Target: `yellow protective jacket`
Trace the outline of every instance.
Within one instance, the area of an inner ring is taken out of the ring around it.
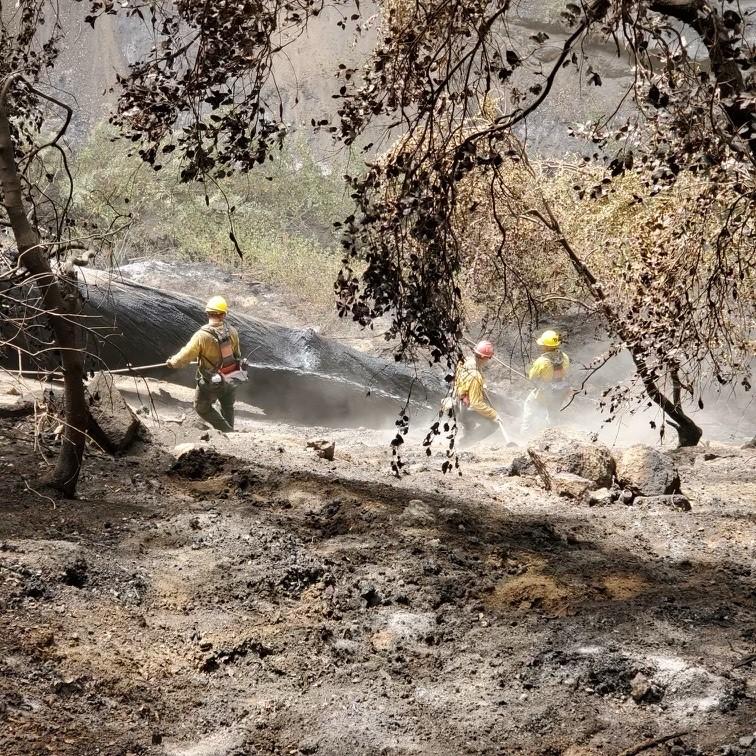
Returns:
[[[474,357],[459,363],[455,373],[454,393],[456,398],[462,402],[467,408],[489,419],[494,420],[498,418],[497,412],[487,401],[484,391],[485,386],[483,375],[477,367]]]
[[[169,359],[170,365],[175,368],[184,367],[194,360],[198,361],[199,370],[211,373],[216,372],[222,363],[222,359],[219,342],[212,334],[205,330],[206,326],[194,333],[189,342],[175,355]],[[227,326],[234,356],[239,360],[241,359],[240,345],[238,332],[233,326]],[[220,335],[221,329],[213,329]]]
[[[530,369],[528,376],[530,380],[543,383],[561,382],[565,380],[570,366],[570,361],[568,355],[560,350],[556,350],[546,352],[536,359]]]

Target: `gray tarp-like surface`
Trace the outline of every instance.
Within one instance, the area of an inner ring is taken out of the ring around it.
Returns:
[[[228,321],[238,329],[243,353],[250,360],[249,382],[240,386],[238,398],[263,409],[267,414],[294,422],[328,425],[377,426],[391,425],[411,391],[413,413],[435,411],[444,393],[443,380],[429,370],[417,372],[413,366],[389,361],[365,354],[318,335],[313,330],[289,328],[243,314],[232,314]],[[86,270],[83,288],[86,299],[87,326],[99,334],[88,338],[88,349],[93,355],[87,366],[98,370],[105,366],[111,369],[162,362],[180,349],[197,329],[205,323],[204,302],[192,296],[165,291],[118,279],[96,270]],[[157,369],[144,374],[188,385],[194,385],[194,368],[188,367],[181,370]]]

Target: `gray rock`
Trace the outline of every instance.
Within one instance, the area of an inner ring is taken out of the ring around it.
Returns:
[[[111,375],[101,372],[96,374],[87,387],[91,416],[90,433],[96,442],[109,452],[114,453],[124,451],[133,443],[141,426],[141,422],[128,406],[117,388]]]
[[[643,506],[651,508],[665,507],[687,512],[691,510],[691,505],[689,500],[683,494],[669,494],[671,495],[648,496],[640,496],[635,498],[634,503],[635,506]]]
[[[621,503],[627,506],[632,505],[635,498],[635,495],[633,491],[629,489],[624,489],[619,493],[618,499]]]
[[[557,473],[550,476],[550,490],[557,495],[580,500],[584,499],[588,493],[595,485],[593,481],[571,473]]]
[[[35,410],[35,402],[32,400],[0,396],[0,418],[7,419],[14,419],[19,418],[33,414]]]
[[[508,476],[513,477],[531,474],[535,475],[536,471],[531,459],[526,455],[517,455],[512,461],[508,467],[504,468],[505,474]]]
[[[650,680],[642,673],[638,672],[632,680],[630,684],[631,686],[630,695],[636,703],[649,703],[658,702],[664,697],[664,687],[656,684]]]
[[[756,739],[753,735],[748,735],[740,738],[738,742],[741,747],[748,748],[753,744]]]
[[[415,613],[404,611],[388,614],[371,639],[373,647],[380,650],[391,650],[400,645],[412,645],[420,643],[432,633],[436,625],[434,613]]]
[[[617,477],[621,485],[633,491],[636,495],[645,496],[653,496],[680,493],[680,476],[674,462],[670,457],[661,451],[644,445],[636,445],[625,450],[617,464]]]
[[[314,754],[318,751],[320,746],[318,736],[312,736],[302,740],[299,744],[298,749],[301,754]]]
[[[459,529],[464,529],[466,522],[464,515],[459,508],[449,507],[438,508],[437,514],[439,519],[448,526],[455,527]]]
[[[423,526],[435,524],[436,520],[435,516],[430,507],[421,500],[417,499],[412,499],[398,518],[403,525],[414,526]]]
[[[373,584],[365,581],[360,588],[360,596],[365,602],[367,607],[371,608],[381,605],[383,598],[378,592]]]
[[[560,429],[550,428],[538,437],[528,449],[528,453],[546,486],[551,487],[548,479],[559,473],[569,473],[591,481],[594,488],[607,487],[611,486],[615,470],[615,462],[608,448],[604,445],[592,442],[588,437],[581,434],[568,434]]]
[[[195,450],[201,450],[203,451],[209,447],[203,444],[188,442],[186,443],[178,444],[171,450],[171,454],[178,459],[182,455]]]
[[[53,689],[56,694],[66,697],[76,693],[81,693],[82,689],[81,678],[71,678],[73,677],[56,680],[53,684]]]
[[[636,703],[646,700],[651,696],[653,688],[650,682],[643,674],[639,672],[635,676],[631,682],[631,696]]]
[[[587,499],[590,506],[602,506],[611,504],[615,500],[615,495],[613,491],[607,488],[602,488],[589,492],[588,499]]]

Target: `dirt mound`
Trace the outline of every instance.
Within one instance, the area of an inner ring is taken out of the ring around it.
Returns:
[[[232,466],[232,458],[211,449],[191,449],[179,457],[169,470],[169,474],[189,480],[203,480],[223,474]]]
[[[506,607],[513,608],[525,612],[532,610],[541,611],[552,616],[565,616],[573,611],[573,602],[576,598],[580,599],[571,588],[550,576],[539,574],[527,574],[506,579],[497,586],[493,595],[487,603],[490,608],[497,609]]]
[[[601,587],[608,597],[615,600],[626,600],[635,598],[648,591],[651,586],[650,582],[646,579],[640,576],[628,574],[610,574],[601,578]]]

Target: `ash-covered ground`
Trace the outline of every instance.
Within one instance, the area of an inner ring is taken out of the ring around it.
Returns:
[[[2,512],[0,523],[0,754],[223,756],[250,754],[619,754],[655,738],[674,736],[644,754],[756,754],[756,451],[717,443],[674,453],[692,511],[621,505],[590,507],[546,492],[536,477],[509,477],[509,464],[523,449],[491,448],[463,456],[462,475],[441,475],[442,450],[426,458],[419,428],[406,444],[407,476],[390,476],[390,432],[301,428],[270,423],[252,408],[241,408],[238,433],[223,436],[194,427],[185,389],[150,383],[154,412],[144,417],[149,436],[119,460],[91,451],[77,501],[52,501],[30,489],[54,447],[34,449],[33,418],[0,424]],[[305,447],[313,436],[335,441],[335,458],[329,462]],[[187,442],[204,446],[177,459],[172,448]],[[148,406],[145,392],[126,395],[133,407]]]

